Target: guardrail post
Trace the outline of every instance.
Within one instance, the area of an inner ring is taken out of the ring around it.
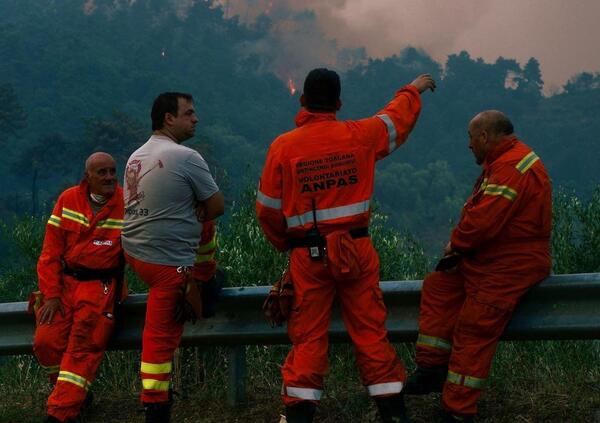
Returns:
[[[246,385],[246,345],[238,345],[228,348],[228,361],[229,365],[228,372],[228,384],[227,401],[230,406],[235,407],[239,405],[245,401]]]

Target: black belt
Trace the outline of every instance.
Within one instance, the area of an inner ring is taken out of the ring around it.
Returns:
[[[318,246],[322,246],[326,245],[325,237],[321,236],[315,240],[315,237],[307,238],[309,237],[299,238],[288,238],[286,242],[289,249],[302,248]],[[368,237],[369,235],[368,227],[363,227],[359,228],[355,228],[348,231],[350,235],[353,239]]]
[[[69,276],[71,276],[80,281],[107,280],[115,278],[120,278],[123,271],[122,267],[118,267],[102,269],[95,269],[82,267],[74,268],[65,265],[63,269],[63,273]]]

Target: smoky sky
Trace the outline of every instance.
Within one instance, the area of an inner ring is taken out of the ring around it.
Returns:
[[[422,48],[443,65],[448,55],[466,50],[474,57],[480,57],[489,62],[494,62],[498,57],[513,58],[524,65],[530,57],[536,57],[540,62],[547,93],[563,85],[572,76],[583,71],[600,72],[600,49],[596,46],[600,36],[600,0],[318,0],[218,0],[225,8],[228,16],[238,15],[242,21],[251,22],[262,13],[268,15],[276,25],[291,21],[293,14],[308,10],[312,11],[315,22],[310,29],[296,30],[296,34],[286,33],[288,40],[295,39],[294,47],[302,61],[308,55],[304,50],[314,49],[317,44],[315,37],[322,35],[329,41],[334,41],[337,48],[364,48],[370,57],[383,57],[398,53],[407,46]],[[313,61],[322,60],[324,64],[334,63],[336,58],[327,56],[329,49],[323,49]],[[279,37],[286,31],[280,27],[274,37]],[[289,57],[294,51],[285,49]],[[309,38],[316,42],[309,45]],[[311,35],[307,33],[311,30],[316,31]]]

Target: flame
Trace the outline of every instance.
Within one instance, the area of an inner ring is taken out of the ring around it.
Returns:
[[[292,78],[290,77],[288,77],[287,86],[289,90],[291,95],[294,95],[296,92],[297,91],[296,86]]]

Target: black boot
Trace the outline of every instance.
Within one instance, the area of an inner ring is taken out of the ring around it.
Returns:
[[[147,423],[170,423],[170,414],[172,402],[170,400],[169,402],[153,403],[144,403],[144,408],[146,420],[144,421]]]
[[[442,418],[441,423],[474,423],[474,419],[473,416],[466,416],[462,417],[454,415],[448,412],[444,412],[444,414]]]
[[[87,391],[85,399],[82,405],[82,411],[88,410],[92,408],[94,399],[94,396],[92,392],[91,391]]]
[[[383,423],[410,423],[410,419],[407,417],[403,394],[398,394],[393,396],[374,398],[377,406]]]
[[[443,386],[447,376],[448,370],[447,366],[437,366],[429,368],[421,367],[417,367],[416,371],[408,378],[403,392],[408,395],[422,395],[434,392],[442,392]]]
[[[48,415],[44,418],[43,423],[62,423],[61,421],[54,417],[50,415]]]
[[[316,404],[308,401],[303,401],[298,403],[291,406],[286,406],[286,417],[287,423],[312,423],[315,414],[316,408]]]

